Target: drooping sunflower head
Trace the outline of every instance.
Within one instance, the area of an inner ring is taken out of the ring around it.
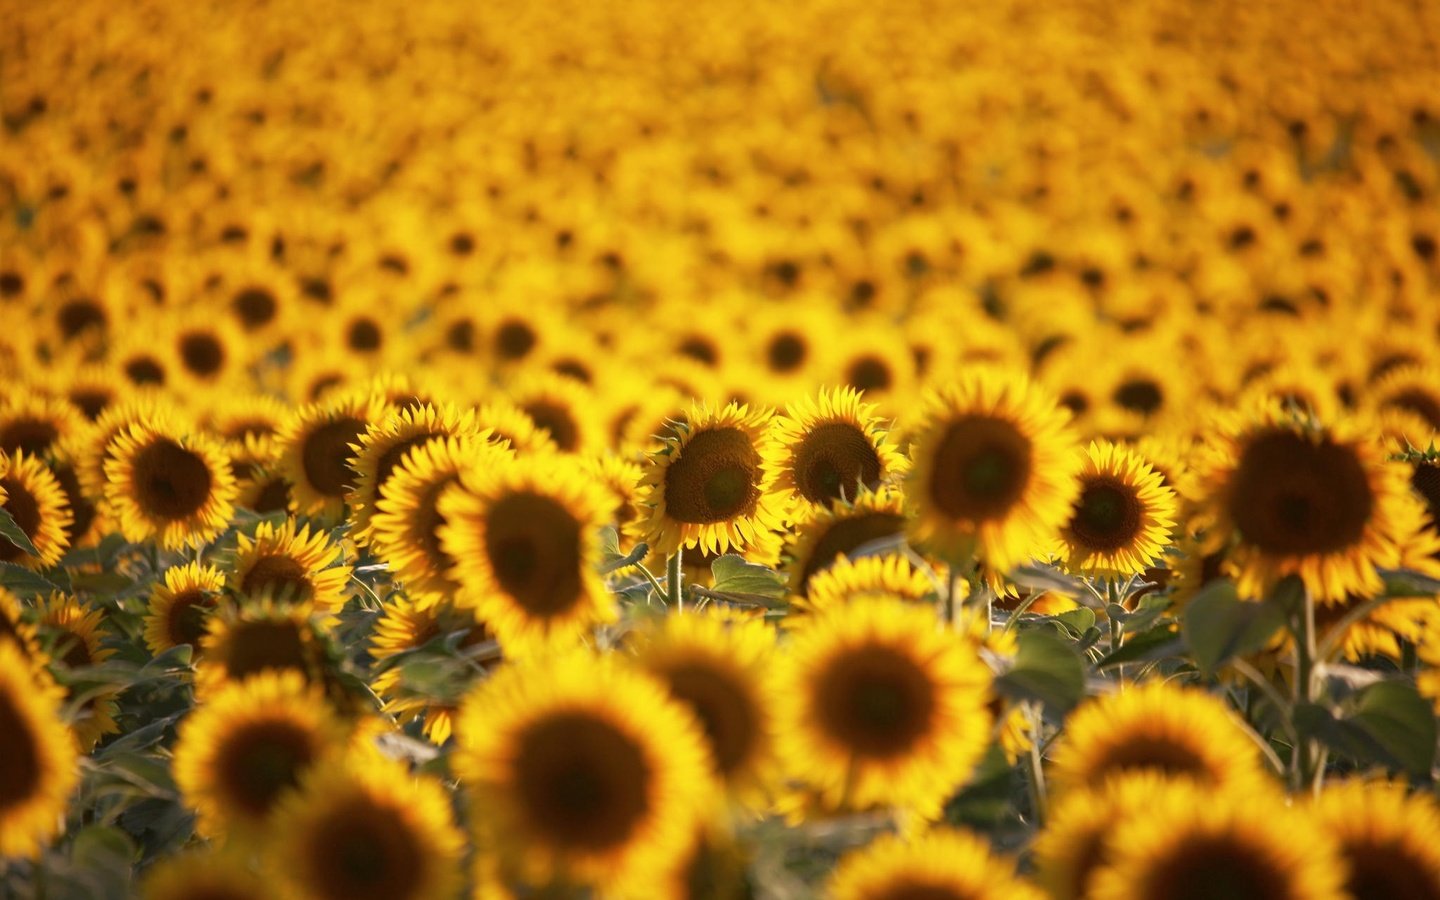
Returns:
[[[530,665],[506,664],[468,698],[460,714],[455,771],[480,804],[492,812],[489,837],[504,860],[526,884],[547,885],[562,876],[606,890],[638,889],[679,862],[698,823],[716,799],[711,764],[700,724],[689,710],[671,698],[663,685],[628,666],[618,657],[575,652]]]
[[[6,763],[0,770],[0,857],[35,857],[56,836],[71,792],[79,776],[75,739],[59,718],[63,693],[47,678],[37,676],[31,662],[16,642],[0,639],[0,756]]]
[[[768,411],[731,404],[717,411],[707,406],[692,407],[683,426],[677,426],[660,449],[649,455],[642,484],[643,530],[653,551],[666,555],[691,546],[711,552],[745,548],[762,532],[779,529],[784,517],[783,500],[773,492],[779,460]]]
[[[307,404],[293,411],[276,438],[283,450],[277,468],[290,481],[295,512],[338,517],[348,496],[358,483],[358,474],[352,464],[362,435],[376,422],[384,419],[391,412],[381,399],[368,393],[341,391],[325,401]]]
[[[1217,790],[1194,784],[1175,784],[1156,794],[1115,825],[1104,861],[1092,872],[1090,897],[1100,900],[1167,900],[1211,896],[1250,900],[1334,900],[1342,896],[1343,872],[1332,843],[1316,823],[1288,805],[1277,790]]]
[[[327,531],[299,525],[296,519],[290,518],[280,525],[265,520],[258,524],[253,535],[239,534],[233,558],[228,567],[228,587],[237,594],[245,596],[267,595],[281,601],[312,606],[323,613],[337,611],[347,600],[346,590],[353,568],[342,561],[343,549],[332,541]]]
[[[1051,780],[1058,792],[1083,785],[1099,785],[1110,779],[1150,771],[1175,780],[1190,780],[1211,788],[1252,786],[1267,783],[1257,749],[1223,701],[1201,690],[1176,687],[1164,681],[1127,686],[1116,693],[1090,700],[1073,713],[1051,759]]]
[[[336,759],[349,741],[349,733],[318,689],[296,672],[264,672],[246,681],[223,685],[182,722],[174,752],[173,772],[185,802],[199,814],[198,830],[214,838],[229,834],[252,839],[266,826],[279,801],[298,786],[304,773]]]
[[[37,553],[32,555],[0,536],[0,561],[17,564],[34,570],[56,564],[70,544],[70,534],[73,518],[63,490],[52,472],[39,458],[18,451],[13,454],[0,453],[0,459],[8,460],[0,469],[0,504],[30,541]]]
[[[1073,476],[1079,462],[1063,411],[1029,382],[983,369],[932,393],[919,423],[914,429],[913,469],[906,485],[907,499],[916,516],[910,531],[918,541],[946,559],[962,560],[972,554],[1000,573],[1043,553],[1056,538],[1079,488]]]
[[[166,570],[162,583],[157,585],[151,594],[145,620],[145,641],[152,653],[158,655],[175,646],[188,645],[197,650],[208,629],[208,620],[216,605],[225,581],[225,575],[219,569],[193,561]]]
[[[357,453],[352,466],[358,474],[355,486],[348,497],[355,538],[367,541],[377,502],[384,494],[387,484],[397,468],[415,448],[440,438],[464,436],[476,440],[487,440],[492,436],[478,427],[473,410],[463,410],[449,403],[438,407],[426,404],[418,407],[407,407],[372,425],[360,436]]]
[[[905,530],[906,518],[903,494],[892,487],[873,492],[865,491],[851,501],[837,500],[827,509],[814,509],[798,519],[783,553],[791,594],[805,597],[810,593],[809,584],[818,575],[841,559],[870,545],[893,540],[898,544]]]
[[[737,800],[763,802],[776,771],[775,730],[771,683],[775,651],[775,630],[763,620],[708,611],[662,616],[626,639],[640,667],[662,681],[673,698],[692,710],[703,727],[718,779]]]
[[[1313,597],[1323,602],[1338,601],[1348,593],[1377,594],[1383,589],[1377,569],[1397,566],[1401,547],[1414,538],[1414,523],[1402,507],[1408,499],[1408,469],[1386,459],[1384,449],[1362,432],[1363,422],[1329,425],[1297,416],[1270,404],[1223,421],[1205,466],[1206,514],[1214,525],[1209,550],[1229,546],[1227,556],[1242,596],[1260,598],[1283,577],[1298,574]]]
[[[431,778],[411,776],[402,766],[387,759],[367,758],[329,767],[308,767],[299,790],[282,797],[263,854],[269,868],[292,886],[297,896],[321,900],[436,900],[453,897],[459,885],[460,863],[465,848],[463,837],[453,823],[449,797],[443,787]]]
[[[822,391],[816,398],[797,401],[788,407],[784,416],[777,418],[775,431],[781,450],[777,490],[788,492],[799,509],[827,508],[836,500],[853,499],[863,490],[874,490],[904,469],[905,459],[892,445],[881,421],[874,414],[873,405],[863,403],[859,392],[849,388],[840,388],[832,392]]]
[[[876,806],[895,806],[928,817],[936,815],[951,791],[966,779],[987,746],[990,733],[990,675],[973,644],[960,635],[939,627],[935,610],[894,597],[861,599],[814,615],[798,617],[780,671],[776,701],[780,717],[780,749],[791,777],[815,790],[828,809],[864,809]]]
[[[1336,843],[1346,871],[1345,890],[1355,900],[1378,900],[1402,897],[1429,900],[1440,898],[1440,811],[1430,794],[1409,792],[1402,783],[1357,778],[1329,784],[1308,808],[1311,815]]]
[[[475,606],[476,614],[493,628],[508,655],[522,654],[541,645],[573,640],[594,626],[616,618],[614,602],[595,573],[599,550],[599,529],[606,519],[605,497],[571,458],[556,456],[518,458],[460,472],[460,488],[441,494],[435,508],[446,523],[437,530],[443,553],[456,562],[451,576],[465,589],[456,599]]]
[[[884,835],[843,857],[830,877],[826,896],[838,900],[901,900],[907,898],[938,900],[1039,900],[1043,894],[1016,874],[1015,860],[995,854],[986,841],[967,831],[939,828],[908,839],[900,835]]]
[[[227,526],[233,514],[237,490],[230,462],[217,442],[199,433],[184,433],[172,427],[134,424],[117,436],[108,451],[106,501],[123,534],[131,541],[157,540],[168,549],[200,545],[213,539]]]
[[[1080,494],[1075,502],[1069,520],[1061,532],[1067,568],[1076,573],[1124,576],[1137,575],[1158,561],[1169,543],[1177,512],[1176,494],[1162,485],[1160,477],[1139,454],[1123,446],[1107,442],[1091,442],[1079,474]]]

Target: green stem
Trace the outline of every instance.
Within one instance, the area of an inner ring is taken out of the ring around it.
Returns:
[[[1296,673],[1294,687],[1294,704],[1310,703],[1314,696],[1314,665],[1316,657],[1315,620],[1314,600],[1307,588],[1295,631]],[[1316,758],[1314,742],[1307,739],[1300,739],[1295,746],[1291,776],[1292,787],[1297,791],[1314,783]]]
[[[657,597],[664,598],[667,596],[667,592],[652,572],[642,563],[636,563],[637,568],[647,580]]]
[[[1040,736],[1041,720],[1033,704],[1027,704],[1026,714],[1031,726],[1030,747],[1026,757],[1027,781],[1035,817],[1035,827],[1044,827],[1048,801],[1048,793],[1044,775]]]
[[[683,611],[682,587],[681,583],[682,549],[678,548],[668,561],[666,586],[667,590],[667,604],[677,611]]]

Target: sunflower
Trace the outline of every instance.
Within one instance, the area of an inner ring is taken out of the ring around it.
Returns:
[[[183,433],[172,427],[135,424],[115,438],[104,469],[108,480],[105,499],[125,538],[138,543],[155,537],[167,549],[198,546],[215,538],[226,528],[234,512],[236,485],[229,462],[219,444],[204,435]]]
[[[616,529],[620,554],[630,554],[638,540],[640,514],[640,483],[643,477],[643,469],[636,463],[613,453],[583,457],[580,461],[582,467],[606,494],[610,501],[608,523]],[[633,567],[626,567],[611,573],[611,577],[628,575],[633,571]]]
[[[1403,784],[1376,780],[1353,779],[1329,785],[1309,807],[1310,817],[1335,841],[1346,870],[1345,889],[1352,900],[1386,900],[1403,897],[1418,900],[1440,899],[1440,812],[1433,797],[1424,793],[1409,794]]]
[[[54,448],[83,429],[87,422],[80,411],[68,401],[22,390],[0,403],[0,451],[13,455],[22,452],[28,456],[44,457]]]
[[[37,553],[33,556],[0,537],[0,561],[17,564],[33,569],[45,568],[58,562],[70,544],[70,530],[73,518],[59,483],[50,470],[37,458],[18,452],[12,455],[0,454],[0,459],[8,459],[8,463],[0,467],[0,504],[30,541]]]
[[[224,585],[225,575],[218,569],[196,561],[166,569],[162,583],[156,586],[151,593],[145,619],[144,639],[151,652],[157,656],[175,646],[188,645],[197,650],[207,630],[209,617],[217,604],[218,596]]]
[[[179,365],[170,352],[170,348],[154,344],[151,338],[138,336],[156,331],[163,333],[161,324],[151,319],[132,324],[134,335],[121,342],[110,351],[110,363],[118,375],[126,380],[132,388],[146,388],[163,389],[174,386],[172,376]]]
[[[854,560],[844,556],[837,557],[831,566],[815,574],[806,585],[806,594],[793,599],[796,606],[806,610],[824,610],[860,599],[882,596],[900,597],[910,603],[928,603],[934,600],[940,587],[938,578],[932,573],[917,568],[908,557],[895,554],[862,557]],[[957,586],[957,591],[966,591],[963,580]]]
[[[1162,485],[1161,478],[1139,454],[1123,446],[1107,442],[1091,442],[1079,475],[1081,491],[1061,535],[1068,570],[1078,573],[1123,577],[1140,574],[1159,560],[1168,544],[1178,510],[1175,493]]]
[[[1210,788],[1251,787],[1266,781],[1258,749],[1223,701],[1200,690],[1176,687],[1165,681],[1126,686],[1120,691],[1088,701],[1071,715],[1051,759],[1051,780],[1057,791],[1102,784],[1109,779],[1148,770],[1175,779],[1188,779]]]
[[[57,666],[67,671],[82,669],[101,664],[114,655],[115,650],[101,643],[112,634],[105,626],[105,614],[102,609],[88,606],[71,596],[56,592],[41,601],[36,608],[36,621],[45,644],[52,668]],[[79,749],[88,753],[104,735],[116,733],[119,729],[115,719],[116,706],[115,699],[121,690],[105,688],[89,692],[76,717],[71,723]],[[65,692],[67,701],[71,699],[71,691],[67,688]]]
[[[351,464],[356,452],[353,448],[371,425],[384,419],[390,411],[380,398],[364,393],[344,391],[322,402],[308,404],[293,410],[276,438],[282,449],[277,469],[291,484],[293,511],[303,514],[317,514],[332,518],[339,517],[346,498],[358,484],[358,474]]]
[[[707,611],[662,616],[626,638],[640,666],[664,684],[673,698],[693,711],[703,727],[717,779],[733,797],[743,802],[762,803],[776,774],[775,721],[770,681],[775,657],[775,630],[762,619]]]
[[[143,900],[267,900],[274,895],[267,881],[253,869],[243,851],[227,850],[192,851],[158,861],[146,873],[141,883],[140,896]]]
[[[70,794],[77,781],[79,772],[75,739],[59,718],[63,692],[46,678],[36,678],[31,663],[16,643],[0,640],[0,756],[6,763],[0,770],[0,858],[37,856],[59,832]]]
[[[98,506],[86,492],[81,484],[78,470],[67,449],[68,444],[52,451],[49,457],[48,465],[64,496],[66,506],[72,514],[70,533],[72,547],[88,547],[93,545],[112,530]]]
[[[277,398],[267,394],[255,394],[221,395],[217,407],[204,413],[205,423],[210,430],[223,439],[234,442],[243,442],[253,438],[273,438],[279,433],[289,412],[288,406]]]
[[[86,420],[94,422],[108,409],[121,401],[127,395],[127,386],[116,381],[111,371],[102,364],[91,363],[80,366],[65,374],[62,394],[69,403],[83,414]]]
[[[875,542],[893,539],[898,542],[904,531],[906,520],[903,495],[896,489],[885,488],[875,492],[863,492],[851,501],[837,500],[827,509],[816,509],[799,519],[783,553],[791,594],[807,597],[811,580],[841,559]]]
[[[799,618],[790,637],[788,653],[781,661],[775,700],[780,722],[780,751],[791,776],[815,789],[826,807],[864,809],[878,805],[912,809],[923,817],[935,816],[951,791],[966,781],[988,744],[991,726],[988,709],[990,677],[972,642],[940,627],[934,610],[893,597],[859,599],[817,614]]]
[[[1398,565],[1401,547],[1414,538],[1413,523],[1402,507],[1409,498],[1408,469],[1386,460],[1382,448],[1365,436],[1364,423],[1354,419],[1332,426],[1296,416],[1275,405],[1267,405],[1223,422],[1206,467],[1206,509],[1202,512],[1215,526],[1205,551],[1226,550],[1227,564],[1243,597],[1264,597],[1275,583],[1289,575],[1299,575],[1311,595],[1321,602],[1341,600],[1348,593],[1375,595],[1384,589],[1378,570]]]
[[[197,694],[204,696],[229,683],[241,682],[267,671],[294,671],[313,683],[322,678],[323,649],[319,644],[309,608],[296,604],[277,604],[268,598],[260,598],[235,608],[221,608],[209,618],[209,630],[201,639],[197,654],[199,661],[196,671]]]
[[[66,442],[65,453],[75,463],[81,486],[88,497],[100,499],[105,498],[108,481],[105,468],[117,448],[114,440],[136,426],[143,425],[165,433],[193,430],[193,425],[170,399],[151,389],[128,395],[118,403],[107,408],[94,423],[93,427],[75,435]]]
[[[542,372],[527,375],[510,387],[509,399],[530,417],[536,427],[547,434],[561,452],[582,453],[597,449],[603,445],[603,425],[596,412],[598,405],[593,391],[584,384],[554,373]]]
[[[507,654],[517,654],[541,644],[577,638],[597,624],[613,621],[617,614],[614,600],[594,571],[599,557],[599,527],[604,521],[606,504],[602,493],[586,477],[576,462],[561,456],[519,458],[488,467],[472,467],[460,472],[460,489],[440,494],[435,508],[444,521],[437,531],[442,552],[456,562],[451,576],[465,589],[456,599],[475,606],[476,615],[494,630]]]
[[[175,321],[165,323],[162,331],[171,345],[175,362],[173,371],[198,388],[210,388],[222,384],[243,372],[250,362],[246,338],[234,323],[207,313],[192,313],[179,316]]]
[[[295,672],[263,672],[242,683],[230,683],[218,689],[181,722],[174,752],[172,771],[185,802],[198,813],[197,831],[212,838],[231,834],[255,839],[267,827],[280,800],[297,787],[306,771],[324,769],[341,756],[350,736],[319,690]]]
[[[1316,823],[1287,805],[1278,791],[1217,791],[1198,784],[1177,784],[1154,796],[1115,826],[1106,861],[1095,869],[1090,881],[1093,900],[1184,900],[1218,896],[1233,900],[1342,900],[1343,871],[1332,843]]]
[[[1063,794],[1049,810],[1046,823],[1033,844],[1038,882],[1054,900],[1084,900],[1089,897],[1092,876],[1112,855],[1107,839],[1116,826],[1140,812],[1157,797],[1172,787],[1174,783],[1151,771],[1142,772],[1106,781],[1093,788],[1082,786]]]
[[[343,562],[344,552],[342,547],[332,542],[328,531],[299,525],[296,519],[289,518],[281,525],[265,520],[258,524],[253,537],[240,533],[232,561],[228,566],[228,586],[234,593],[250,596],[267,594],[278,600],[312,606],[321,612],[336,612],[347,600],[345,592],[353,571],[349,564]]]
[[[1017,875],[1014,860],[994,854],[988,843],[970,832],[946,828],[938,828],[908,839],[899,835],[884,835],[842,858],[829,879],[825,896],[833,900],[896,900],[922,897],[926,900],[1039,900],[1044,895]]]
[[[992,569],[1001,573],[1044,552],[1060,532],[1079,488],[1074,476],[1079,460],[1062,410],[1026,380],[982,369],[930,394],[915,433],[914,466],[906,487],[907,498],[916,515],[910,534],[934,552],[956,563],[977,555]]]
[[[492,444],[478,443],[460,438],[448,438],[419,446],[398,466],[387,483],[385,495],[378,500],[372,524],[371,550],[389,565],[393,578],[410,593],[448,595],[460,589],[452,573],[457,561],[442,548],[440,532],[447,521],[438,508],[439,498],[453,487],[458,492],[461,471],[502,465],[510,455]]]
[[[489,816],[488,835],[528,884],[546,884],[561,878],[619,892],[623,885],[643,886],[677,863],[715,796],[708,753],[700,725],[689,710],[670,698],[663,685],[626,666],[617,658],[574,651],[531,666],[507,664],[466,699],[457,724],[459,747],[454,756],[455,772]]]
[[[1402,365],[1390,371],[1375,383],[1369,392],[1375,410],[1383,415],[1387,413],[1402,413],[1418,420],[1418,428],[1409,429],[1417,446],[1428,442],[1427,437],[1440,430],[1440,369],[1418,365]]]
[[[659,450],[649,454],[642,486],[643,532],[653,551],[666,556],[692,546],[711,553],[744,548],[764,532],[779,529],[786,510],[773,489],[779,463],[769,412],[731,403],[718,411],[703,405],[690,408],[685,425],[677,425]]]
[[[25,608],[14,594],[0,586],[0,641],[14,643],[24,657],[31,661],[34,668],[43,669],[49,659],[41,649],[35,625],[24,616]]]
[[[473,411],[460,409],[451,404],[437,406],[427,405],[403,409],[370,427],[360,438],[352,467],[358,475],[354,488],[346,499],[351,509],[352,533],[357,540],[367,543],[376,503],[384,494],[387,483],[397,468],[415,448],[441,438],[462,436],[475,440],[487,440],[491,434],[478,429]]]
[[[490,441],[498,445],[506,445],[518,454],[554,452],[559,449],[550,432],[536,424],[536,420],[509,400],[501,398],[492,398],[477,408],[475,417],[478,426],[488,431]]]
[[[776,490],[789,492],[800,510],[827,508],[836,500],[855,498],[862,489],[874,490],[904,468],[904,459],[891,444],[881,421],[873,415],[874,405],[862,403],[860,393],[850,388],[839,388],[832,391],[822,390],[816,398],[799,400],[788,406],[784,416],[776,419],[775,436],[783,449],[779,462]]]
[[[264,855],[267,870],[278,873],[296,900],[443,900],[453,899],[460,884],[460,861],[465,849],[463,837],[452,821],[450,798],[440,783],[428,778],[411,776],[401,765],[382,758],[369,758],[331,767],[309,766],[298,791],[284,796],[278,802]]]
[[[369,652],[377,665],[371,687],[386,701],[382,710],[403,724],[421,716],[424,720],[423,732],[434,744],[443,745],[451,736],[456,708],[454,703],[429,688],[422,694],[406,686],[403,666],[385,665],[385,661],[400,654],[419,649],[435,639],[460,633],[455,650],[485,669],[493,669],[501,660],[498,645],[488,628],[475,617],[472,610],[458,608],[449,601],[435,602],[433,598],[400,596],[388,604],[375,623]]]

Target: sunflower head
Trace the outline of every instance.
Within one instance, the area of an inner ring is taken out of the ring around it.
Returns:
[[[642,484],[643,531],[655,552],[669,555],[682,548],[695,547],[711,552],[745,548],[761,533],[778,528],[784,519],[784,503],[773,491],[779,460],[769,413],[733,403],[717,411],[707,406],[692,407],[684,425],[677,425],[660,449],[649,455]]]
[[[841,388],[833,391],[822,391],[817,397],[792,403],[776,422],[776,437],[782,448],[777,489],[791,493],[793,501],[801,507],[828,508],[835,500],[854,499],[861,490],[873,490],[904,468],[904,458],[893,447],[880,420],[874,414],[874,406],[862,402],[860,393],[852,388]]]
[[[118,435],[107,452],[105,498],[123,533],[133,542],[156,538],[167,550],[203,544],[220,534],[232,518],[237,488],[229,461],[218,442],[197,433],[183,433],[173,428],[134,424]]]
[[[455,563],[452,576],[465,590],[458,596],[464,603],[473,603],[478,616],[494,629],[507,654],[523,653],[539,645],[572,640],[596,624],[615,619],[614,602],[595,573],[600,526],[604,521],[606,504],[603,495],[571,458],[554,455],[546,457],[519,458],[461,471],[459,488],[441,494],[435,508],[446,523],[437,530],[441,548]]]
[[[1168,544],[1177,511],[1175,493],[1161,484],[1161,478],[1136,451],[1108,442],[1091,442],[1079,474],[1080,492],[1069,519],[1060,536],[1067,558],[1067,568],[1078,573],[1123,576],[1137,575],[1158,561]]]
[[[940,900],[1037,900],[1044,895],[1017,875],[1014,860],[995,854],[985,840],[969,832],[939,828],[908,839],[900,835],[885,835],[843,857],[830,878],[826,896],[839,900],[871,900],[875,898],[922,898]]]
[[[365,392],[340,391],[323,401],[302,406],[290,414],[276,439],[282,448],[278,469],[290,481],[295,512],[338,517],[348,496],[356,487],[359,476],[352,464],[362,436],[373,423],[383,420],[391,411],[381,398]]]
[[[1058,534],[1079,488],[1073,476],[1079,462],[1064,411],[1027,381],[983,369],[930,394],[919,424],[914,428],[914,466],[906,486],[907,499],[916,516],[910,532],[917,541],[954,563],[975,556],[1001,573],[1031,558],[1043,555]]]
[[[253,868],[244,851],[228,850],[192,851],[157,862],[146,874],[141,885],[140,896],[145,900],[263,900],[272,896],[270,886]]]
[[[70,531],[73,524],[73,517],[61,485],[52,472],[39,458],[18,451],[13,454],[0,454],[7,461],[0,472],[0,504],[30,541],[37,553],[33,555],[0,537],[0,561],[17,564],[34,570],[56,564],[70,544]]]
[[[173,771],[184,800],[199,813],[199,831],[216,837],[231,833],[253,839],[268,822],[280,799],[296,788],[305,772],[335,760],[349,741],[349,731],[331,709],[320,690],[295,672],[263,672],[246,681],[228,684],[218,689],[182,722],[174,752]]]
[[[528,665],[507,663],[468,698],[460,714],[455,769],[475,800],[493,813],[489,837],[506,863],[526,884],[545,885],[564,877],[606,889],[638,889],[679,862],[697,825],[715,798],[711,760],[696,716],[669,696],[664,686],[612,656],[599,657],[578,650]]]
[[[1330,783],[1309,807],[1311,815],[1336,843],[1346,871],[1345,890],[1356,900],[1378,900],[1391,897],[1411,897],[1423,900],[1440,897],[1440,811],[1431,795],[1424,793],[1409,793],[1403,783],[1358,779]]]
[[[898,542],[904,533],[906,518],[903,495],[897,489],[884,488],[875,492],[865,491],[852,500],[837,500],[827,509],[815,509],[797,519],[783,554],[791,593],[797,596],[808,596],[810,582],[829,567],[870,545],[891,540]]]
[[[47,677],[39,677],[18,643],[0,639],[0,755],[6,762],[0,769],[0,857],[36,857],[56,835],[79,772],[75,739],[59,718],[63,692]]]
[[[296,519],[290,518],[280,525],[264,520],[257,526],[253,536],[241,533],[229,569],[229,588],[237,594],[245,596],[268,595],[278,600],[311,605],[323,612],[337,611],[347,599],[346,590],[353,568],[342,561],[343,549],[333,542],[325,530],[299,525]]]
[[[158,655],[175,646],[185,644],[197,649],[208,628],[208,620],[216,605],[225,580],[224,574],[218,569],[195,561],[165,570],[163,581],[152,591],[145,619],[145,640],[152,653]]]
[[[776,703],[780,717],[781,753],[793,778],[814,788],[828,808],[866,809],[875,806],[896,806],[926,816],[935,816],[952,789],[964,782],[988,744],[990,733],[990,675],[972,641],[940,627],[934,610],[896,597],[865,598],[809,616],[799,617],[790,637],[789,652],[781,662]]]

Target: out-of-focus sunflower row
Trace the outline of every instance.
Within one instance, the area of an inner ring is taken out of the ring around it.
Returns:
[[[6,896],[198,898],[710,897],[1204,899],[1440,898],[1440,811],[1433,796],[1440,687],[1440,310],[1439,9],[1420,4],[867,4],[817,0],[766,11],[730,4],[223,3],[0,3],[0,831]]]

